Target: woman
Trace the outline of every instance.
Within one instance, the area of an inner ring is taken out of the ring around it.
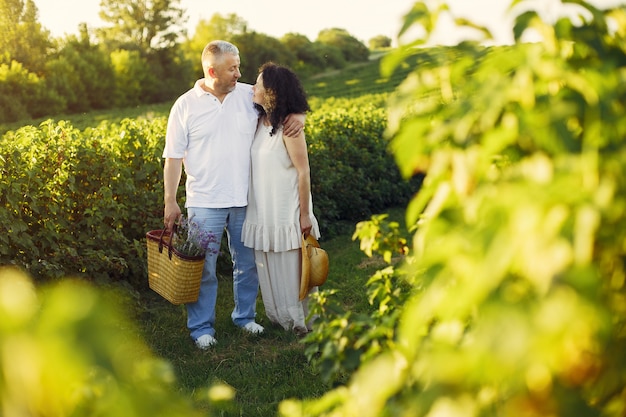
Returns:
[[[251,171],[248,204],[242,237],[244,245],[254,249],[262,297],[267,315],[271,322],[279,324],[286,330],[292,330],[298,335],[303,335],[311,330],[311,323],[306,322],[308,311],[308,295],[303,301],[299,300],[301,268],[301,243],[302,233],[306,236],[310,233],[316,238],[320,237],[318,222],[314,216],[310,186],[310,173],[306,142],[303,131],[295,136],[285,136],[281,122],[289,113],[304,113],[310,109],[302,86],[296,75],[289,69],[270,62],[263,65],[260,69],[257,81],[253,88],[253,101],[260,116],[251,151]]]

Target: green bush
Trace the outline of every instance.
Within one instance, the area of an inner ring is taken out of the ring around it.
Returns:
[[[366,357],[371,350],[356,351],[360,366],[347,385],[331,391],[319,400],[282,403],[280,415],[291,416],[439,416],[622,416],[626,413],[625,379],[626,323],[626,223],[626,107],[626,7],[600,11],[587,3],[572,2],[583,8],[577,25],[564,18],[547,25],[534,11],[523,12],[515,21],[516,46],[490,50],[466,43],[455,60],[442,60],[417,68],[398,89],[390,108],[389,129],[394,154],[404,177],[418,171],[427,172],[422,189],[407,207],[407,223],[416,226],[409,255],[391,276],[390,289],[410,286],[402,297],[389,297],[388,313],[365,320],[346,320],[346,324],[363,330],[336,332],[341,346],[358,347],[357,343],[393,330],[378,354]],[[416,2],[403,28],[431,29],[444,8],[429,10],[422,2]],[[421,38],[388,57],[384,65],[386,75],[412,55]],[[351,364],[335,345],[336,362],[326,355],[325,369],[342,370]],[[520,36],[531,29],[542,35],[542,42],[522,45]],[[335,323],[351,313],[332,313]],[[381,285],[373,280],[367,288],[374,289]]]
[[[125,119],[118,123],[103,122],[97,127],[80,131],[66,122],[44,122],[38,128],[29,126],[4,134],[0,147],[0,205],[6,209],[0,212],[0,220],[7,225],[7,233],[0,236],[0,264],[13,264],[23,266],[36,277],[59,277],[77,274],[103,280],[125,280],[139,288],[146,286],[145,232],[162,226],[163,192],[161,157],[167,120],[164,116],[137,120]],[[337,102],[310,115],[307,122],[307,137],[310,147],[314,207],[324,234],[331,236],[347,223],[351,224],[388,207],[406,203],[419,184],[402,180],[384,138],[386,113],[374,104],[356,107],[347,100],[336,109]],[[184,178],[179,189],[180,202],[184,204]],[[229,257],[220,258],[221,269],[228,268]]]
[[[386,125],[386,112],[382,104],[376,101],[377,96],[365,96],[358,99],[328,100],[316,108],[307,120],[307,138],[310,156],[312,191],[316,213],[323,221],[322,226],[332,234],[341,221],[349,221],[352,225],[356,222],[388,208],[406,204],[412,194],[419,190],[420,178],[409,181],[402,179],[398,170],[388,149],[389,143],[384,136]]]
[[[319,32],[316,42],[326,45],[338,48],[346,61],[351,62],[367,61],[369,57],[369,50],[364,44],[349,33],[345,29],[334,28],[330,29],[325,29]]]
[[[81,274],[96,279],[126,279],[138,285],[145,275],[145,256],[142,242],[148,225],[162,224],[162,186],[159,186],[160,160],[165,120],[148,121],[125,120],[118,126],[111,127],[105,124],[82,133],[65,122],[45,122],[39,128],[27,127],[8,133],[3,137],[0,154],[0,176],[3,180],[0,204],[5,208],[0,215],[8,230],[1,236],[0,263],[20,265],[37,277],[61,277],[67,275]]]
[[[55,91],[51,91],[45,81],[35,73],[30,72],[20,63],[16,61],[11,61],[10,64],[0,63],[0,100],[0,121],[5,122],[10,122],[33,117],[40,117],[41,115],[64,111],[65,107],[65,101]]]
[[[142,340],[139,330],[128,317],[128,298],[124,292],[92,287],[83,281],[66,280],[55,285],[36,288],[26,275],[9,268],[0,268],[0,371],[0,407],[3,416],[81,416],[96,415],[106,417],[175,416],[196,417],[208,415],[194,408],[192,399],[179,393],[174,369],[170,364],[154,355]],[[224,384],[198,391],[198,398],[211,402],[211,410],[217,410],[235,396],[233,390]]]
[[[399,223],[387,220],[388,214],[372,216],[371,220],[358,223],[353,238],[361,241],[361,248],[367,256],[380,258],[385,268],[375,272],[365,284],[365,288],[370,309],[364,312],[354,312],[352,308],[340,305],[333,291],[321,291],[312,295],[315,301],[312,305],[311,314],[319,317],[314,330],[303,341],[306,345],[306,356],[319,370],[323,379],[328,382],[340,383],[348,379],[361,365],[394,345],[394,339],[402,307],[414,292],[411,286],[403,280],[403,275],[393,267],[408,253],[407,241],[400,231]]]
[[[125,107],[138,105],[143,102],[143,97],[147,92],[147,85],[156,85],[155,78],[145,57],[141,56],[140,51],[131,51],[122,49],[111,52],[110,56],[115,76],[114,103],[115,107]]]

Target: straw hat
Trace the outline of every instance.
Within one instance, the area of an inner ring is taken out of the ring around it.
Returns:
[[[315,238],[310,234],[305,238],[303,233],[302,238],[302,269],[299,299],[302,300],[306,297],[309,291],[314,287],[322,285],[326,281],[329,270],[329,262],[328,255],[325,250],[321,249],[319,244]]]

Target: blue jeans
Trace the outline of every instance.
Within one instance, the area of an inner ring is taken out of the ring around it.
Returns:
[[[229,248],[233,262],[233,281],[234,307],[231,317],[235,325],[242,327],[248,323],[254,321],[256,313],[256,302],[259,286],[253,249],[244,246],[241,240],[241,235],[247,207],[221,208],[190,208],[188,210],[188,218],[199,225],[202,229],[214,234],[217,239],[207,251],[198,301],[194,303],[186,304],[187,314],[187,325],[194,340],[205,334],[215,336],[214,326],[215,322],[218,282],[216,272],[217,259],[224,228],[226,228]]]

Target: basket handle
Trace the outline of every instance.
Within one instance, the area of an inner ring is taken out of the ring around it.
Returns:
[[[172,233],[168,236],[170,236],[169,243],[168,241],[166,245],[168,248],[168,254],[170,261],[172,257],[172,240],[173,236],[177,231],[177,226],[178,225],[174,224],[172,229]],[[162,253],[164,241],[163,240],[167,227],[164,227],[162,231],[161,232],[159,240],[159,253]]]

